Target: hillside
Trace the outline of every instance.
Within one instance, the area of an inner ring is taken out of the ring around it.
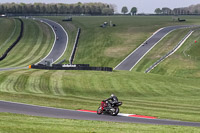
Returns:
[[[76,25],[74,26],[70,26],[71,31],[67,30],[69,32],[69,36],[73,38],[69,43],[68,48],[70,49],[73,45],[76,33],[77,28],[79,27],[82,29],[79,43],[77,52],[74,63],[80,63],[78,64],[88,63],[94,66],[105,66],[114,67],[126,57],[130,53],[142,43],[157,30],[162,27],[169,25],[177,25],[181,23],[174,23],[170,17],[162,17],[161,19],[158,17],[147,17],[141,16],[135,17],[131,17],[115,16],[117,17],[110,16],[105,17],[73,17],[73,22],[64,22],[60,21],[65,17],[59,17],[55,18],[47,17],[59,22],[66,28],[64,29],[69,29],[69,25]],[[101,28],[100,25],[106,22],[110,22],[111,20],[113,24],[116,24],[116,27]],[[65,58],[69,59],[69,55],[71,54],[71,51],[67,51],[70,53],[68,56],[66,52]]]
[[[0,18],[0,56],[8,49],[17,38],[19,36],[20,30],[20,22],[18,20],[10,18],[8,20],[8,18],[6,19]]]

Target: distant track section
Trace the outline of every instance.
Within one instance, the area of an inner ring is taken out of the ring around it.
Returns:
[[[161,62],[174,53],[179,49],[182,45],[190,36],[193,32],[192,30],[188,32],[188,33],[176,46],[169,52],[158,60],[151,66],[147,69],[146,69],[145,73],[148,73],[153,69]]]
[[[24,28],[24,24],[22,20],[19,18],[15,18],[20,21],[21,25],[21,30],[19,35],[16,41],[8,48],[0,58],[0,62],[1,61],[6,58],[6,57],[8,54],[16,45],[21,39],[23,35]]]
[[[68,35],[67,33],[61,25],[51,20],[45,19],[36,19],[38,20],[45,23],[51,27],[54,33],[55,37],[54,43],[52,48],[48,55],[42,59],[42,60],[35,64],[45,64],[46,59],[47,60],[51,60],[53,64],[54,63],[65,53],[67,47],[68,41]]]
[[[187,25],[181,25],[179,26],[171,26],[163,28],[162,28],[156,32],[142,44],[128,56],[119,64],[113,69],[116,70],[127,70],[131,71],[134,67],[148,52],[158,43],[166,36],[171,32],[174,30],[184,28],[190,28],[195,27],[197,26]]]

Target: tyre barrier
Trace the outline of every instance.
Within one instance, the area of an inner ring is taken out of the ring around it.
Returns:
[[[74,65],[68,64],[63,64],[65,65],[61,64],[52,64],[52,66],[48,66],[41,64],[37,64],[39,65],[32,65],[28,68],[39,69],[54,70],[84,70],[99,71],[108,71],[112,72],[114,70],[110,67],[90,67],[89,64],[72,64]]]
[[[17,39],[5,52],[0,58],[0,62],[1,61],[6,58],[6,57],[8,54],[16,45],[21,39],[23,35],[24,28],[24,24],[22,20],[19,18],[14,18],[20,21],[21,23],[21,30],[19,35]]]

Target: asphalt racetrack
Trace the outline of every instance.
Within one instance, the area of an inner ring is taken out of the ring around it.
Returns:
[[[51,27],[54,32],[55,36],[55,39],[54,44],[49,54],[39,62],[35,64],[45,64],[45,61],[52,61],[54,63],[63,55],[67,47],[68,41],[68,35],[67,33],[61,25],[51,20],[45,19],[36,19],[47,24]]]
[[[136,118],[130,117],[120,116],[100,115],[98,115],[95,113],[84,112],[71,110],[54,108],[48,107],[38,106],[25,104],[9,102],[5,101],[0,101],[0,112],[7,112],[11,113],[24,114],[34,116],[48,117],[57,118],[73,119],[86,120],[104,121],[117,122],[136,123],[152,124],[161,125],[172,125],[189,126],[200,127],[200,123],[190,122],[177,121],[173,120],[155,119]]]
[[[171,26],[163,28],[159,30],[155,33],[134,51],[128,56],[119,64],[113,69],[118,70],[127,70],[131,71],[136,64],[151,50],[154,46],[168,34],[172,31],[177,29],[186,28],[190,28],[195,26],[187,25],[181,25],[179,26]]]

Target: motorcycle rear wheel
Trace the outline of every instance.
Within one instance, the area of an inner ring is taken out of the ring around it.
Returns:
[[[115,111],[114,112],[113,111],[111,115],[113,116],[117,116],[119,112],[119,108],[118,107],[114,107]]]

